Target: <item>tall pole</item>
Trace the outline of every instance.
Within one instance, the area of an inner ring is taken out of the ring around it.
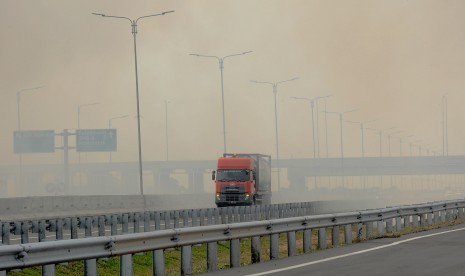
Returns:
[[[330,95],[322,96],[318,96],[314,98],[315,102],[316,114],[316,141],[317,157],[320,158],[320,138],[319,119],[319,100],[322,99],[324,100],[325,106],[325,111],[326,109],[326,98],[331,97],[332,95],[331,93]],[[327,148],[326,150],[326,156],[327,154]],[[326,119],[326,114],[325,116],[325,121]]]
[[[329,156],[328,151],[328,135],[327,118],[327,104],[326,99],[324,99],[325,111],[324,110],[325,114],[325,140],[326,154],[326,158],[330,157]]]
[[[139,168],[139,174],[140,194],[142,195],[144,194],[143,185],[143,179],[142,156],[141,134],[140,119],[140,115],[139,92],[138,76],[137,55],[137,48],[136,41],[137,27],[137,23],[140,19],[144,18],[157,16],[162,15],[173,12],[175,11],[168,11],[158,14],[154,14],[140,17],[135,20],[126,17],[106,15],[105,14],[93,13],[95,15],[99,15],[103,17],[117,18],[122,19],[129,20],[131,24],[133,37],[134,51],[135,69],[136,91],[137,116],[138,134],[138,146]]]
[[[349,121],[345,121],[347,122],[356,124],[360,124],[361,136],[361,154],[362,158],[365,157],[364,150],[364,126],[365,124],[377,121],[378,120],[372,120],[368,121],[362,122]]]
[[[222,57],[207,55],[195,54],[191,54],[189,55],[200,57],[216,58],[218,60],[219,64],[220,71],[221,91],[222,114],[223,138],[223,149],[224,153],[227,153],[226,132],[225,114],[224,93],[224,76],[223,72],[224,68],[224,60],[227,58],[235,56],[243,55],[253,52],[251,51],[247,51],[241,53],[233,54]]]
[[[111,129],[112,127],[112,122],[113,120],[125,118],[129,116],[130,115],[120,115],[122,116],[113,117],[108,120],[108,128]],[[112,160],[112,153],[110,150],[109,155],[109,161],[111,164]]]
[[[19,133],[21,130],[21,117],[20,112],[21,114],[20,108],[21,94],[27,91],[33,91],[45,87],[43,86],[39,86],[37,87],[22,89],[16,92],[17,100],[17,129]],[[18,184],[20,192],[22,188],[22,162],[22,153],[19,153],[19,177],[18,181],[19,185]]]
[[[312,132],[313,158],[316,158],[316,143],[315,132],[315,128],[314,111],[315,101],[316,100],[307,98],[301,97],[291,97],[291,98],[299,100],[304,100],[309,102],[310,104],[311,110],[312,128]],[[318,111],[317,112],[318,114]]]
[[[341,168],[343,172],[342,173],[342,187],[345,188],[345,184],[344,167],[344,158],[343,139],[343,115],[346,113],[352,112],[357,110],[359,109],[352,109],[354,110],[350,110],[343,112],[337,112],[325,111],[325,113],[328,113],[337,114],[339,118],[340,124],[340,140],[341,158]]]
[[[285,82],[293,81],[299,79],[298,77],[294,77],[294,78],[286,80],[273,83],[271,82],[267,82],[251,80],[250,82],[257,83],[269,84],[272,86],[274,97],[274,103],[275,123],[275,131],[276,151],[276,156],[277,172],[278,192],[280,189],[280,179],[279,150],[278,129],[278,125],[277,118],[278,120],[277,109],[277,103],[276,99],[278,90],[277,91],[278,84]]]

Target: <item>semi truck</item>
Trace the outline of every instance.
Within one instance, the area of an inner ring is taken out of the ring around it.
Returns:
[[[215,197],[215,203],[217,207],[271,204],[271,156],[262,154],[251,154],[247,153],[237,154],[232,154],[226,153],[218,159],[217,165],[217,169],[212,171],[212,180],[215,181],[216,190]]]

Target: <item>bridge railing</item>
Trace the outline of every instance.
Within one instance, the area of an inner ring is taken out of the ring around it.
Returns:
[[[0,246],[0,274],[6,275],[6,271],[34,266],[42,266],[43,275],[55,275],[55,265],[62,263],[80,260],[85,262],[84,270],[85,275],[97,275],[97,258],[120,257],[120,275],[132,275],[133,262],[132,254],[143,252],[153,252],[153,275],[165,275],[165,262],[163,250],[170,248],[181,248],[181,256],[180,269],[182,274],[190,274],[192,270],[192,246],[199,244],[207,244],[207,270],[213,271],[218,269],[217,262],[218,253],[217,242],[229,242],[230,250],[230,267],[240,267],[240,239],[251,239],[251,263],[261,262],[261,236],[270,236],[269,259],[279,259],[279,235],[283,233],[287,234],[287,256],[297,255],[297,232],[302,232],[303,252],[308,254],[312,249],[312,230],[317,230],[318,249],[325,249],[329,246],[336,247],[342,244],[349,244],[356,240],[376,238],[374,228],[377,227],[377,236],[381,237],[393,231],[392,226],[396,225],[396,231],[400,231],[403,227],[424,226],[464,217],[465,200],[452,201],[393,207],[353,212],[292,217],[275,219],[271,218],[260,221],[252,221],[169,229],[139,233],[78,239]],[[331,241],[327,242],[326,236],[328,229],[331,234]],[[343,228],[344,240],[340,241],[341,226]],[[357,229],[355,238],[352,229]]]

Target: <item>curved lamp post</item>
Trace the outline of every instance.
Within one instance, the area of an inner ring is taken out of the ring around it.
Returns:
[[[223,131],[223,135],[224,153],[227,153],[226,134],[225,116],[224,99],[224,84],[223,77],[224,61],[225,59],[230,57],[243,55],[253,52],[251,51],[247,51],[241,53],[233,54],[222,57],[215,56],[209,55],[194,54],[190,54],[190,55],[200,57],[212,58],[216,58],[217,59],[219,63],[221,82],[221,92],[222,112]]]
[[[91,14],[104,17],[121,19],[128,20],[131,24],[133,37],[134,51],[135,68],[136,90],[137,114],[138,136],[138,146],[139,164],[139,168],[140,194],[142,195],[144,194],[143,187],[143,180],[142,157],[141,135],[140,118],[139,95],[138,75],[137,58],[136,36],[137,32],[137,24],[140,19],[157,16],[162,15],[173,12],[175,11],[167,11],[157,14],[155,14],[138,17],[138,18],[134,20],[127,17],[119,16],[115,16],[98,13],[93,13]]]
[[[299,79],[299,77],[294,77],[294,78],[277,82],[266,82],[262,81],[250,80],[250,82],[257,83],[267,84],[271,85],[273,89],[274,101],[275,124],[275,131],[276,151],[276,157],[277,165],[278,171],[277,169],[278,175],[278,192],[280,189],[280,178],[279,157],[279,149],[278,134],[277,113],[277,107],[276,98],[278,90],[277,89],[279,84],[286,82],[293,81]]]

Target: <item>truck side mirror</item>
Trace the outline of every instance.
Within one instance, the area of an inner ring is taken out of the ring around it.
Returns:
[[[212,180],[215,180],[216,176],[216,172],[214,169],[212,172]]]
[[[254,170],[252,173],[252,179],[255,180],[256,180],[256,174]]]

